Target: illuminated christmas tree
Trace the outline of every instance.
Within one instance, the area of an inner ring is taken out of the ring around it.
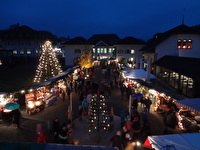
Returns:
[[[47,80],[52,77],[61,73],[62,73],[61,65],[60,65],[58,60],[56,56],[56,54],[53,50],[52,43],[50,41],[46,41],[42,46],[42,52],[39,60],[39,64],[36,70],[36,74],[34,80],[34,82],[42,82]]]
[[[110,125],[111,120],[110,118],[111,116],[108,110],[108,105],[107,107],[105,96],[101,95],[94,95],[91,100],[91,102],[89,108],[89,132],[96,131],[99,133],[102,131],[109,131],[111,128],[111,123]]]

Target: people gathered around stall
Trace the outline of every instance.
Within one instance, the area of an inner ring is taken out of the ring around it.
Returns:
[[[108,101],[112,98],[113,90],[115,89],[119,89],[120,93],[119,99],[127,104],[127,106],[121,109],[120,116],[120,122],[118,131],[109,139],[113,147],[117,147],[119,150],[123,150],[129,147],[135,147],[135,143],[138,141],[144,141],[148,135],[151,135],[151,124],[150,120],[152,112],[160,114],[163,118],[163,123],[165,127],[163,134],[168,134],[173,133],[173,131],[178,125],[177,113],[179,109],[175,105],[172,98],[144,86],[140,85],[136,82],[127,79],[122,76],[120,68],[117,63],[111,63],[109,64],[101,63],[98,65],[94,66],[88,70],[88,77],[85,69],[79,69],[75,74],[64,78],[53,87],[41,87],[36,90],[35,93],[31,92],[26,95],[26,112],[31,115],[41,111],[51,105],[55,101],[55,97],[62,100],[64,102],[69,103],[72,97],[71,93],[75,93],[78,97],[77,110],[78,118],[81,124],[84,116],[88,116],[91,112],[89,107],[91,103],[93,95],[104,95]],[[52,119],[50,132],[55,143],[64,144],[78,144],[77,140],[73,138],[73,119],[68,119],[74,114],[67,109],[66,114],[66,120],[62,120],[57,117]],[[12,121],[20,129],[20,121],[21,113],[18,109],[12,111],[5,120],[7,119]],[[37,133],[38,134],[37,143],[47,143],[49,139],[43,130]],[[108,104],[110,114],[111,112],[112,103]],[[98,76],[100,71],[102,77]],[[34,106],[32,106],[32,101],[34,101]],[[3,118],[6,115],[2,113]],[[44,101],[40,99],[45,99]]]

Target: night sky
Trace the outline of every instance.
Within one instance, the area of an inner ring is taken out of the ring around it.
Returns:
[[[183,15],[185,16],[184,23],[189,26],[200,25],[200,0],[0,0],[0,30],[7,29],[10,25],[18,23],[21,25],[26,25],[36,30],[41,30],[48,31],[58,36],[74,38],[74,37],[81,36],[87,39],[94,34],[107,34],[116,33],[121,38],[128,36],[132,36],[139,39],[147,40],[153,37],[153,35],[160,32],[164,32],[181,24]]]

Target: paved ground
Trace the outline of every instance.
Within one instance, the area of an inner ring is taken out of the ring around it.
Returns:
[[[9,123],[4,123],[6,122],[0,124],[0,142],[36,142],[37,136],[36,132],[36,128],[37,124],[42,124],[43,128],[47,133],[49,138],[48,143],[54,143],[53,137],[49,130],[48,122],[52,122],[55,117],[58,117],[61,123],[65,122],[67,120],[67,116],[65,115],[65,111],[67,110],[69,102],[68,100],[63,101],[60,97],[58,100],[54,102],[51,106],[40,112],[34,115],[30,115],[26,114],[24,110],[22,110],[23,118],[21,122],[21,128],[17,129],[13,124]],[[96,135],[90,134],[87,131],[87,117],[84,117],[82,121],[77,120],[78,112],[78,107],[79,101],[77,93],[73,92],[73,101],[74,119],[73,124],[74,122],[73,136],[75,140],[79,140],[80,144],[86,145],[88,144],[92,145],[97,143],[96,139]],[[108,101],[109,105],[113,105],[115,116],[113,124],[114,124],[114,129],[112,132],[101,135],[101,140],[98,145],[106,146],[110,146],[111,143],[107,140],[114,134],[116,130],[120,129],[120,121],[119,117],[121,109],[127,107],[128,101],[127,99],[121,100],[121,94],[119,88],[115,87],[112,91],[112,95],[110,100]],[[150,117],[151,127],[151,131],[152,135],[158,135],[163,134],[164,127],[161,115],[151,111]],[[103,77],[97,71],[96,78],[100,80]],[[175,133],[179,133],[179,130],[175,130],[174,134]],[[156,84],[158,89],[160,85]],[[140,105],[138,110],[141,111]],[[177,94],[174,90],[173,93]]]

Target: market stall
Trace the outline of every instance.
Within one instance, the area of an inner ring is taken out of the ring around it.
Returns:
[[[131,70],[130,72],[124,74],[125,77],[127,78],[134,79],[138,79],[145,80],[147,76],[147,74],[145,70],[143,69],[133,69],[135,70]],[[150,74],[150,79],[154,79],[157,77],[152,74]]]
[[[200,133],[188,133],[186,134],[176,134],[168,135],[152,136],[148,136],[145,142],[144,143],[144,147],[150,148],[154,148],[156,150],[166,149],[171,150],[187,150],[192,149],[196,150],[200,149],[200,145],[199,141],[200,137]]]
[[[12,119],[12,109],[8,109],[7,104],[14,103],[16,103],[17,99],[14,98],[13,95],[5,92],[0,92],[0,110],[1,112],[0,121],[11,121]]]
[[[175,103],[179,108],[180,109],[178,113],[177,114],[178,121],[178,125],[181,130],[185,130],[189,132],[199,132],[200,130],[200,98],[194,98],[190,99],[186,99],[175,101]]]
[[[35,89],[32,89],[28,92],[30,93],[25,94],[26,108],[26,112],[29,114],[33,114],[39,112],[45,108],[46,107],[47,107],[54,103],[53,102],[57,100],[57,95],[56,97],[54,91],[49,87],[51,86],[42,86],[44,87],[39,87]]]

